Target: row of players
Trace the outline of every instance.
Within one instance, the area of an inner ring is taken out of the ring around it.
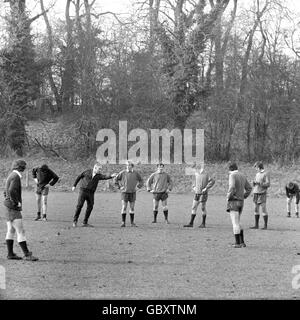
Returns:
[[[100,180],[114,179],[115,185],[121,190],[122,200],[122,207],[121,211],[122,219],[122,227],[126,227],[126,215],[128,203],[131,226],[135,227],[134,212],[136,197],[136,190],[143,187],[143,180],[140,173],[134,169],[134,164],[129,160],[126,165],[126,169],[117,174],[105,175],[101,173],[102,166],[97,162],[92,169],[85,170],[77,177],[72,188],[73,192],[80,182],[80,190],[73,220],[73,227],[77,227],[78,220],[84,203],[87,203],[86,211],[82,227],[93,227],[88,222],[94,203],[94,195]],[[268,217],[266,204],[267,198],[267,190],[270,186],[270,174],[264,170],[263,162],[256,162],[254,166],[258,170],[251,186],[244,174],[239,172],[236,163],[230,163],[229,168],[229,186],[227,194],[227,210],[232,222],[235,241],[234,247],[238,248],[245,247],[244,238],[244,232],[240,224],[240,217],[243,209],[244,201],[250,194],[253,188],[253,193],[255,224],[252,228],[259,229],[260,206],[265,224],[262,229],[267,229]],[[13,162],[12,171],[7,178],[4,193],[5,198],[4,202],[7,225],[6,241],[8,250],[8,259],[22,259],[13,252],[13,241],[15,233],[17,233],[17,239],[24,253],[24,259],[32,261],[37,260],[28,249],[22,219],[21,174],[26,168],[26,162],[22,160],[17,160]],[[164,171],[164,164],[158,163],[156,171],[149,178],[146,183],[147,191],[153,193],[153,223],[157,222],[158,209],[160,200],[162,204],[165,222],[169,224],[168,215],[168,207],[167,203],[168,193],[173,187],[173,183],[169,174]],[[201,228],[205,228],[206,223],[208,192],[216,182],[201,166],[193,168],[195,173],[193,189],[195,193],[193,201],[190,222],[183,227],[193,227],[198,207],[201,203],[202,217]],[[59,176],[45,164],[40,167],[36,167],[31,171],[36,184],[36,195],[38,211],[35,220],[42,220],[47,221],[47,199],[49,191],[49,186],[54,186],[59,180]],[[295,182],[290,182],[286,185],[287,205],[287,216],[291,217],[291,200],[295,198],[295,215],[299,218],[299,187]]]

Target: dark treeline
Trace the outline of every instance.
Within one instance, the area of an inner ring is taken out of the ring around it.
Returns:
[[[92,0],[64,0],[64,19],[50,19],[52,7],[47,7],[48,1],[36,1],[40,7],[40,13],[35,16],[27,10],[26,0],[5,0],[3,5],[9,8],[5,17],[4,42],[0,54],[0,147],[2,155],[12,151],[22,156],[27,150],[26,124],[29,120],[50,119],[62,122],[62,128],[68,127],[77,146],[68,150],[64,149],[64,157],[76,155],[89,156],[97,151],[96,134],[100,128],[111,128],[118,131],[118,120],[128,120],[129,130],[136,128],[170,128],[205,128],[205,156],[207,160],[218,161],[233,159],[251,161],[258,158],[269,162],[294,163],[300,158],[300,69],[298,48],[300,28],[292,14],[284,5],[285,1],[256,0],[250,1],[228,0],[156,0],[134,1],[134,13],[126,19],[109,12],[101,12]],[[32,26],[37,23],[43,27],[43,32],[36,35]]]

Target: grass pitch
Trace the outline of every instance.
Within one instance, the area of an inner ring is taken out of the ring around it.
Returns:
[[[6,260],[6,247],[5,242],[6,224],[1,206],[0,234],[2,238],[0,245],[0,265],[4,266],[6,271],[6,290],[0,290],[1,299],[263,299],[300,299],[300,290],[295,288],[300,282],[292,272],[294,266],[300,265],[300,218],[285,218],[285,198],[268,198],[269,222],[269,230],[249,230],[254,223],[252,198],[246,200],[242,219],[247,247],[240,249],[231,248],[234,241],[230,219],[225,210],[225,197],[210,195],[208,201],[207,229],[199,229],[200,219],[199,211],[193,228],[182,227],[189,221],[193,194],[169,194],[169,216],[171,224],[165,224],[162,211],[160,207],[157,224],[152,224],[152,195],[142,191],[137,194],[136,215],[137,228],[129,227],[129,215],[127,215],[127,228],[120,228],[121,222],[120,208],[121,204],[119,193],[96,193],[95,198],[95,205],[89,222],[95,226],[91,228],[71,227],[78,194],[50,191],[49,200],[48,222],[34,221],[36,213],[34,192],[23,192],[24,221],[29,247],[39,258],[39,262],[14,261]],[[15,252],[21,255],[20,249],[15,240]],[[84,218],[84,207],[79,222]]]

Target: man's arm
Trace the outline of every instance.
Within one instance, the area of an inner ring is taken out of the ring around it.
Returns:
[[[249,196],[252,190],[252,186],[251,185],[248,181],[247,178],[245,184],[245,188],[244,199],[245,199]]]
[[[79,182],[84,176],[84,173],[86,172],[84,172],[80,174],[76,179],[74,183],[73,188],[77,188],[76,187]]]
[[[122,180],[122,176],[123,172],[122,170],[121,172],[117,174],[114,178],[114,182],[115,186],[117,186],[120,190],[120,181]]]
[[[269,173],[266,173],[265,177],[265,181],[260,185],[265,188],[269,188],[270,186],[270,177]]]
[[[299,204],[300,194],[299,186],[297,185],[295,185],[296,197],[296,204]]]
[[[32,176],[36,184],[38,183],[37,174],[37,168],[33,168],[32,172]]]
[[[215,183],[215,180],[211,177],[209,177],[208,183],[206,187],[203,189],[206,189],[206,191],[212,188],[212,187]]]
[[[173,183],[172,179],[170,175],[168,175],[167,178],[168,183],[168,187],[169,191],[172,191],[173,187]]]
[[[155,173],[151,174],[146,183],[146,185],[147,191],[151,191],[153,180],[154,174]]]
[[[104,175],[100,173],[99,175],[98,173],[98,180],[108,180],[114,178],[114,175]]]
[[[234,200],[235,188],[235,180],[233,176],[233,175],[230,174],[229,177],[229,186],[227,194],[227,199],[228,201],[233,200]]]
[[[138,183],[137,187],[139,188],[139,189],[143,187],[144,184],[143,179],[139,173],[137,173]]]
[[[49,183],[50,186],[53,186],[58,182],[59,178],[53,171],[49,169],[49,171],[51,175],[52,178]]]
[[[19,187],[21,182],[19,177],[15,179],[13,179],[11,180],[9,185],[7,189],[7,197],[13,201],[16,206],[18,206],[20,201],[20,198],[18,192]]]
[[[286,194],[287,198],[291,198],[290,197],[289,189],[286,187],[285,186]]]
[[[33,179],[36,179],[37,177],[37,168],[33,168],[32,171],[32,175]]]

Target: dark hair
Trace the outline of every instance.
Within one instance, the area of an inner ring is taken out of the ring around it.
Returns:
[[[133,167],[134,167],[134,165],[132,161],[131,160],[127,160],[126,163],[126,165]]]
[[[232,171],[238,170],[238,167],[236,163],[234,162],[233,162],[229,164],[229,170]]]
[[[287,186],[289,190],[290,189],[293,189],[294,187],[294,183],[293,182],[289,182]]]
[[[47,164],[43,164],[41,167],[42,170],[48,170],[49,169]]]
[[[21,172],[23,172],[25,170],[26,166],[26,162],[24,160],[20,159],[16,160],[15,160],[12,165],[12,170],[17,170]]]
[[[264,166],[262,162],[261,161],[257,161],[254,165],[254,167],[256,167],[260,169],[264,169]]]
[[[164,164],[163,163],[159,163],[158,162],[157,167],[162,167],[160,166],[164,167]]]

